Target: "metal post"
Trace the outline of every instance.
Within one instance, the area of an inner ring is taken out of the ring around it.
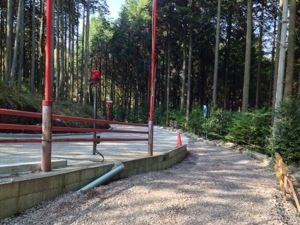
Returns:
[[[153,117],[154,97],[154,93],[155,73],[155,68],[156,40],[156,20],[157,4],[157,0],[153,0],[153,6],[152,25],[152,50],[151,69],[150,89],[150,102],[149,111],[148,132],[148,154],[149,156],[153,156]]]
[[[93,85],[94,93],[94,111],[93,113],[94,119],[97,119],[97,84],[95,84]],[[93,143],[93,155],[96,155],[97,142],[95,140]],[[95,131],[93,134],[93,138],[95,139],[97,134],[96,133]],[[96,122],[93,123],[93,128],[96,129]]]
[[[51,141],[52,137],[52,101],[48,101],[44,100],[42,104],[43,104],[42,113],[42,152],[41,165],[41,169],[43,172],[47,172],[51,171],[51,151],[52,145]]]
[[[282,19],[281,37],[280,41],[281,41],[280,45],[279,56],[278,72],[277,83],[276,91],[275,106],[275,110],[278,110],[281,100],[282,102],[283,90],[284,77],[285,65],[286,48],[287,44],[286,41],[287,27],[288,21],[287,17],[288,11],[288,0],[284,0],[282,4],[283,4]]]
[[[42,103],[43,108],[42,109],[42,150],[41,165],[41,169],[43,172],[47,172],[51,171],[51,154],[52,122],[52,112],[51,89],[51,32],[52,8],[52,4],[51,0],[46,0],[46,38],[45,55],[46,53],[45,62],[45,99]]]

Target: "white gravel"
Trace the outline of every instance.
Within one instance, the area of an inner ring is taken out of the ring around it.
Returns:
[[[0,224],[103,224],[128,224],[132,225],[161,224],[165,225],[174,224],[199,225],[203,224],[226,225],[237,224],[241,225],[246,224],[278,225],[282,224],[299,225],[300,219],[292,200],[285,201],[281,198],[275,174],[268,166],[248,156],[203,142],[195,142],[188,146],[190,153],[181,163],[169,169],[135,176],[92,189],[84,193],[68,193],[53,200],[45,202],[17,216],[8,218],[0,222]]]

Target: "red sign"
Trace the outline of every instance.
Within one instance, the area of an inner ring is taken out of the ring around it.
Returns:
[[[91,78],[94,79],[100,78],[101,75],[100,74],[99,70],[93,70],[91,73]]]

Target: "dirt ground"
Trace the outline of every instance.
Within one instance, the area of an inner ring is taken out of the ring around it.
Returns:
[[[272,169],[265,164],[246,155],[204,142],[195,142],[188,146],[189,154],[181,163],[169,169],[135,176],[94,188],[84,193],[75,192],[66,194],[51,201],[44,202],[36,207],[32,208],[17,216],[8,218],[0,222],[0,224],[81,224],[128,224],[133,225],[160,224],[167,225],[177,224],[192,225],[211,224],[216,225],[247,224],[278,225],[282,224],[295,225],[300,225],[300,217],[291,198],[284,202],[281,196],[275,175]]]

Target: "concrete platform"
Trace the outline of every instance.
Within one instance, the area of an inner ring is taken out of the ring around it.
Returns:
[[[66,161],[68,166],[77,165],[87,165],[111,163],[116,163],[138,158],[147,157],[148,155],[148,144],[146,140],[142,142],[103,142],[97,145],[97,149],[104,157],[104,163],[101,155],[92,155],[92,143],[83,142],[79,143],[52,143],[52,161],[61,160]],[[11,166],[25,164],[38,164],[41,160],[41,154],[42,148],[41,143],[32,143],[28,144],[19,143],[15,144],[0,144],[0,167]],[[177,144],[177,133],[178,132],[164,129],[161,127],[154,127],[154,141],[153,154],[158,155],[175,148]],[[147,138],[147,134],[135,134],[113,133],[100,133],[99,135],[103,138]],[[71,134],[63,135],[54,133],[53,138],[91,138],[93,134]],[[41,135],[19,134],[0,134],[0,138],[39,138]],[[134,130],[147,131],[147,127],[139,127],[127,126],[113,125],[111,129],[118,130]],[[183,133],[181,137],[183,145],[188,144],[189,140]],[[1,169],[0,171],[0,178],[1,176]]]
[[[53,143],[52,148],[52,170],[46,173],[40,171],[41,143],[33,144],[0,144],[0,219],[23,211],[38,204],[43,201],[48,200],[64,193],[71,191],[75,191],[79,189],[111,170],[116,164],[123,163],[125,167],[123,171],[111,178],[113,180],[125,178],[137,174],[169,168],[179,162],[185,157],[189,140],[186,136],[182,135],[181,138],[183,146],[177,149],[177,132],[164,129],[160,127],[154,127],[154,149],[152,158],[148,156],[148,142],[102,142],[96,149],[104,155],[105,160],[99,155],[92,155],[92,143]],[[106,133],[102,133],[100,137],[133,138],[146,138],[146,135]],[[22,137],[36,138],[39,137],[35,135],[13,134],[0,134],[0,138],[13,138]],[[70,134],[68,135],[53,135],[56,136],[70,138],[76,138],[91,137],[92,134]],[[136,127],[113,126],[113,129],[127,129],[138,130]],[[139,130],[146,130],[142,126]]]

